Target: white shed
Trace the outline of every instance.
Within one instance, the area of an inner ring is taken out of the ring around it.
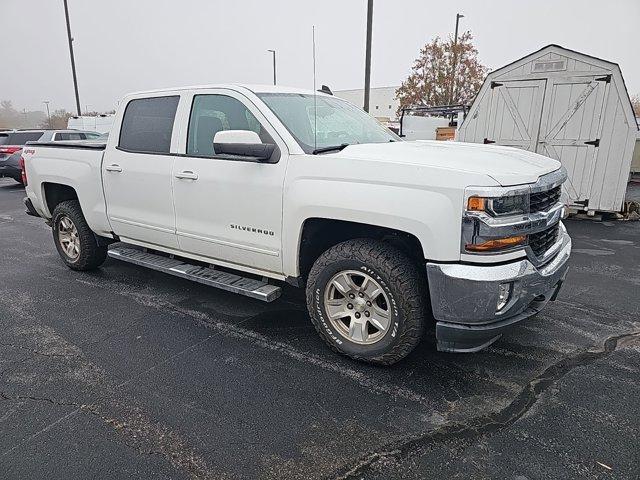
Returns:
[[[559,160],[567,170],[569,177],[564,189],[565,203],[578,210],[619,212],[623,204],[638,127],[620,69],[617,64],[554,45],[549,45],[499,69],[489,73],[457,133],[457,141],[514,146],[536,152]]]

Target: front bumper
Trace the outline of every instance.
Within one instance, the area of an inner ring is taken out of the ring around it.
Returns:
[[[571,251],[571,240],[565,229],[561,228],[558,252],[554,257],[542,266],[535,266],[528,258],[501,265],[479,265],[427,263],[427,272],[433,313],[436,320],[436,336],[438,344],[438,350],[452,352],[474,352],[482,349],[499,339],[503,332],[511,326],[539,312],[549,300],[554,300],[566,275],[568,267],[567,261]],[[499,292],[499,284],[512,283],[511,295],[506,305],[497,313],[496,309]]]

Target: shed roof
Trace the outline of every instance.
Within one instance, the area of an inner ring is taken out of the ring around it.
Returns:
[[[560,50],[570,55],[583,57],[592,60],[606,64],[610,68],[616,70],[622,80],[622,86],[626,95],[627,101],[632,113],[633,111],[633,107],[629,93],[622,72],[618,63],[607,60],[591,55],[587,54],[555,44],[549,44],[535,51],[513,61],[497,69],[490,72],[485,79],[485,83],[493,76],[508,69],[513,66],[522,61],[542,54],[547,51]],[[639,128],[639,125],[636,118],[636,128]],[[631,116],[635,119],[635,115]]]

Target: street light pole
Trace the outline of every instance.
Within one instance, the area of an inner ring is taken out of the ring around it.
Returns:
[[[371,58],[372,28],[373,6],[373,0],[368,0],[367,11],[367,19],[366,42],[365,65],[365,75],[364,98],[364,103],[363,107],[366,112],[369,112],[370,94]]]
[[[50,130],[52,128],[51,119],[50,113],[49,106],[50,101],[44,101],[42,102],[46,105],[48,120],[48,126]]]
[[[267,51],[272,53],[273,57],[273,84],[276,85],[276,51],[271,49],[267,50]]]
[[[455,32],[454,36],[453,53],[453,62],[451,80],[450,95],[449,100],[449,104],[453,104],[453,100],[455,91],[455,77],[456,79],[455,71],[457,64],[457,44],[458,36],[459,22],[460,18],[464,18],[464,15],[457,13],[456,16]]]
[[[76,72],[74,55],[73,48],[73,39],[71,35],[69,16],[68,9],[67,0],[63,0],[65,13],[67,32],[69,48],[73,79],[74,85],[77,113],[78,116],[81,116],[81,111]]]

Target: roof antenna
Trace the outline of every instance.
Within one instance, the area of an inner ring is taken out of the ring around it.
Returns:
[[[316,79],[316,59],[315,36],[315,24],[312,27],[312,33],[313,55],[313,80],[314,102],[314,151],[317,150],[317,102]]]

